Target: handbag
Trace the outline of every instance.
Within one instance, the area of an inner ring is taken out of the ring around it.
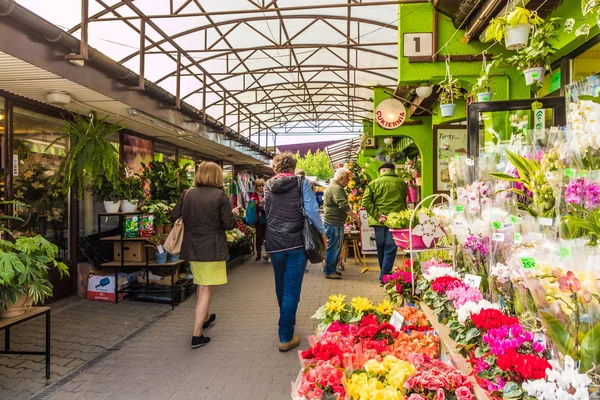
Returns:
[[[303,190],[304,177],[300,177],[298,180],[300,199],[304,222],[302,233],[303,237],[305,251],[310,262],[314,264],[324,262],[326,248],[323,237],[316,227],[311,222],[307,215],[304,207]]]
[[[184,233],[184,226],[183,215],[185,203],[188,194],[191,189],[189,189],[184,193],[184,198],[182,203],[181,214],[179,218],[175,222],[171,231],[167,237],[163,245],[163,249],[167,252],[171,254],[179,254],[181,251],[183,241]]]
[[[258,212],[255,200],[251,200],[246,208],[245,215],[245,222],[249,225],[255,225],[258,221]]]

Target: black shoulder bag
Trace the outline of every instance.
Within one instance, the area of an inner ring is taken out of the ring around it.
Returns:
[[[304,207],[303,190],[304,177],[299,177],[298,182],[300,201],[304,221],[303,232],[302,230],[305,251],[310,262],[314,264],[320,263],[324,260],[326,247],[324,242],[323,237],[316,227],[313,225],[307,215]]]

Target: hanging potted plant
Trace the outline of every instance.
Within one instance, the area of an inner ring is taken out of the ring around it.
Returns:
[[[399,156],[399,152],[397,150],[392,144],[386,144],[380,147],[379,147],[376,153],[376,157],[378,161],[386,163],[393,163],[397,160]]]
[[[121,201],[121,206],[122,212],[128,213],[132,213],[136,212],[138,207],[139,203],[145,199],[145,188],[144,181],[137,175],[132,172],[134,171],[128,171],[124,179],[124,186],[123,194],[125,199]]]
[[[107,117],[99,119],[95,112],[91,112],[88,116],[73,114],[60,136],[48,146],[46,150],[52,147],[56,142],[65,141],[69,142],[69,149],[62,160],[52,184],[59,186],[63,195],[67,195],[71,189],[75,189],[78,201],[82,199],[84,189],[101,187],[105,180],[111,183],[115,182],[119,179],[120,169],[117,149],[108,139],[122,129],[119,125],[107,123]]]
[[[506,62],[523,72],[525,77],[526,85],[532,87],[532,90],[537,91],[542,87],[545,71],[551,69],[550,57],[555,53],[556,49],[549,42],[557,38],[559,25],[558,18],[552,18],[537,26],[534,30],[530,41],[527,47],[521,49],[514,55],[506,59]]]
[[[485,32],[485,43],[494,40],[500,43],[504,38],[506,50],[517,50],[526,47],[529,39],[530,32],[532,27],[541,24],[543,21],[536,13],[521,7],[516,7],[513,11],[504,16],[495,18],[491,20],[489,25]]]
[[[93,191],[94,196],[99,200],[103,202],[105,209],[107,213],[116,213],[120,211],[121,201],[124,195],[123,188],[123,179],[121,175],[119,175],[113,182],[109,182],[106,178],[102,183],[100,187],[96,187]]]
[[[492,82],[489,75],[494,62],[487,64],[484,53],[484,59],[482,67],[481,75],[471,89],[471,95],[476,97],[478,102],[486,102],[491,101],[493,94]]]
[[[454,101],[462,97],[459,81],[451,77],[451,75],[446,77],[443,81],[439,83],[440,91],[439,99],[440,103],[440,108],[442,117],[450,117],[454,116],[455,112],[455,106]]]

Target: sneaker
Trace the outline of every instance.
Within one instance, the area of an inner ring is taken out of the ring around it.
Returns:
[[[206,345],[210,342],[210,338],[203,335],[199,336],[193,336],[192,339],[191,347],[194,348],[198,348]]]
[[[286,352],[300,345],[300,340],[298,336],[294,335],[291,341],[287,342],[281,342],[279,346],[279,352]]]
[[[216,319],[216,314],[211,314],[208,320],[203,323],[203,330],[209,329],[211,325]]]
[[[341,274],[331,273],[333,274],[325,274],[325,278],[330,279],[342,279],[342,278]]]
[[[342,276],[342,273],[338,271],[336,271],[335,274],[341,276]]]
[[[255,261],[260,261],[261,260],[261,256],[259,255],[257,255]]]

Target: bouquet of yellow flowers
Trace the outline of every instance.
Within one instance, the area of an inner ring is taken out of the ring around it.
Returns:
[[[415,370],[411,364],[405,361],[400,360],[394,356],[388,355],[381,360],[371,359],[364,364],[364,369],[356,371],[346,383],[347,392],[352,400],[401,400],[405,381],[414,374]]]

